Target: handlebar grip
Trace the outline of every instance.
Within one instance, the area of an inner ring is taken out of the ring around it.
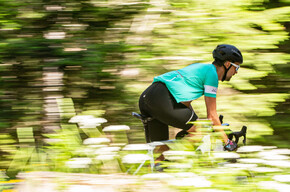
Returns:
[[[246,139],[247,127],[245,126],[243,126],[241,130],[242,131],[237,132],[233,132],[228,135],[228,137],[231,141],[232,140],[234,136],[235,138],[235,142],[238,143],[239,139],[239,138],[243,136],[244,137],[243,142],[245,146],[246,142]]]
[[[219,119],[221,124],[223,124],[223,117],[225,116],[221,115],[220,114]]]

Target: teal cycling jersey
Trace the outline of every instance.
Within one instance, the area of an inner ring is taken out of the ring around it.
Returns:
[[[166,73],[159,76],[154,77],[154,82],[160,82],[164,83],[170,92],[178,103],[183,102],[195,100],[203,95],[216,98],[217,91],[218,85],[218,77],[217,73],[216,68],[213,64],[208,64],[196,63],[188,66],[184,68]]]

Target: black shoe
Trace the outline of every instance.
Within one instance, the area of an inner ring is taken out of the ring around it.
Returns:
[[[165,159],[164,160],[155,164],[154,167],[155,171],[160,172],[164,172],[164,168],[165,169],[169,167],[165,166],[164,165],[162,162],[166,161],[167,162],[171,162],[169,160]]]

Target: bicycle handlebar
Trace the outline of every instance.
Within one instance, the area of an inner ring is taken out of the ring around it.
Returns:
[[[238,143],[240,137],[244,137],[243,142],[244,145],[246,145],[246,139],[247,127],[245,126],[243,126],[241,130],[242,131],[237,132],[233,132],[228,135],[228,138],[231,140],[233,140],[233,137],[235,137],[235,143]],[[229,124],[225,123],[223,123],[223,117],[225,116],[221,115],[220,114],[219,119],[222,125],[229,126]]]
[[[235,142],[238,143],[240,137],[244,137],[243,142],[244,145],[246,145],[246,139],[247,127],[245,126],[243,126],[241,130],[242,131],[237,132],[233,132],[228,135],[228,138],[231,140],[233,140],[233,137],[235,137]]]

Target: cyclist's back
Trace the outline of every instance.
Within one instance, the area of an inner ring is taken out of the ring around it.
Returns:
[[[169,72],[159,76],[155,77],[153,82],[163,82],[174,97],[178,103],[183,102],[195,100],[203,95],[214,97],[216,96],[217,89],[218,85],[218,78],[216,69],[213,64],[208,64],[196,63],[188,66],[184,68],[174,71]]]

